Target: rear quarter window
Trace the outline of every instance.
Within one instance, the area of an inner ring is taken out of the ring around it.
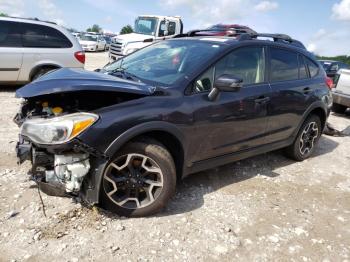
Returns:
[[[318,75],[319,70],[319,66],[314,62],[310,59],[309,58],[305,58],[306,63],[310,74],[311,79],[312,78]]]
[[[8,21],[0,21],[0,47],[21,47],[21,39],[20,30],[18,25],[19,23]]]
[[[23,47],[34,48],[68,48],[72,47],[72,44],[68,38],[64,34],[57,30],[57,29],[42,25],[23,23],[22,27],[23,33],[22,37]]]

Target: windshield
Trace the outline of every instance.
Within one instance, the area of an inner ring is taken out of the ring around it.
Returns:
[[[87,41],[97,41],[97,36],[87,35],[83,35],[79,38],[82,40]]]
[[[104,68],[107,72],[111,72],[121,70],[131,74],[144,81],[148,81],[167,86],[171,85],[182,78],[191,74],[199,68],[204,68],[209,60],[219,53],[219,50],[224,46],[221,44],[217,44],[210,41],[188,40],[171,40],[169,41],[163,41],[152,45],[138,51],[130,55],[105,66]]]
[[[156,27],[156,26],[158,22],[158,18],[151,18],[143,17],[139,17],[135,22],[134,32],[136,33],[150,35],[155,35]]]

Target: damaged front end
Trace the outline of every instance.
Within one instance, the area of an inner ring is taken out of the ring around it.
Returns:
[[[80,72],[66,69],[61,69],[23,87],[16,92],[16,96],[23,100],[19,111],[13,120],[20,128],[19,140],[17,144],[16,149],[19,165],[27,160],[33,164],[29,173],[32,179],[36,181],[40,189],[48,195],[59,196],[80,196],[91,204],[98,202],[98,183],[95,179],[94,174],[101,171],[102,163],[108,162],[108,157],[95,148],[89,146],[89,141],[83,141],[79,136],[100,121],[100,117],[96,111],[103,108],[143,97],[152,93],[152,89],[141,84],[131,85],[129,81],[118,80],[117,78],[97,73]],[[59,88],[51,86],[60,86]]]
[[[44,118],[39,117],[28,119],[21,124],[20,137],[17,147],[17,154],[20,163],[29,159],[32,163],[31,177],[37,182],[41,190],[50,195],[63,196],[67,194],[77,195],[80,191],[83,180],[88,173],[91,167],[90,162],[90,156],[91,152],[83,147],[82,144],[76,137],[98,120],[98,116],[90,113],[75,113],[71,114]],[[43,110],[47,110],[46,105]]]

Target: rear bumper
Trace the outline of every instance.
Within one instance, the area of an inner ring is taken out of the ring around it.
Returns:
[[[333,92],[332,95],[333,99],[333,103],[339,104],[347,107],[350,107],[350,95],[341,94],[339,93]]]

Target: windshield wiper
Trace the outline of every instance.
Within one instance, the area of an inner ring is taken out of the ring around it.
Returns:
[[[118,68],[111,71],[112,75],[119,77],[123,79],[130,80],[137,82],[142,82],[139,77],[133,74],[126,71],[126,69],[122,68]]]

